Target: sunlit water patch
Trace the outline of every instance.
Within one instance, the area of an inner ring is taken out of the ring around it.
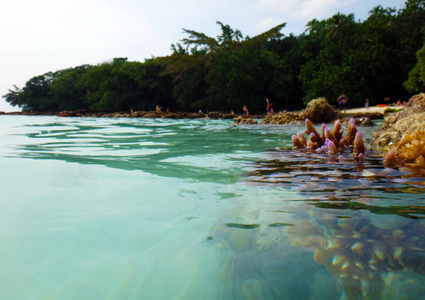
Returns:
[[[424,179],[420,172],[383,169],[381,155],[368,151],[364,162],[355,161],[347,151],[344,161],[328,156],[290,150],[292,134],[303,129],[299,126],[270,126],[255,125],[234,127],[227,120],[168,120],[75,118],[4,116],[0,119],[0,186],[2,191],[0,217],[0,299],[352,299],[359,298],[382,299],[422,299],[425,294],[425,275]],[[367,140],[374,129],[362,128]]]

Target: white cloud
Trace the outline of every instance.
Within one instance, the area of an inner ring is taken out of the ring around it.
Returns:
[[[308,21],[314,19],[312,18],[320,19],[324,18],[328,16],[330,12],[334,12],[339,10],[342,8],[355,4],[358,0],[305,0],[301,1],[297,0],[261,0],[258,6],[264,9],[271,9],[272,7],[276,9],[285,16],[288,20],[299,21]]]

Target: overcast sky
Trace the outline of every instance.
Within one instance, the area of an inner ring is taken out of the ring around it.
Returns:
[[[220,34],[220,27],[215,23],[219,21],[241,31],[244,35],[255,36],[283,22],[288,23],[282,33],[298,35],[304,31],[306,23],[314,18],[321,20],[340,12],[345,14],[354,13],[357,21],[366,19],[370,10],[377,5],[399,9],[404,6],[404,0],[213,0],[207,1],[189,0],[31,0],[0,0],[0,96],[5,95],[14,84],[22,88],[26,81],[33,77],[51,71],[87,64],[96,64],[110,60],[115,57],[126,57],[131,61],[143,61],[147,58],[162,56],[171,54],[170,45],[186,37],[182,32],[182,28],[199,31],[214,37]],[[1,97],[0,102],[0,111],[17,111],[18,107],[12,108]]]

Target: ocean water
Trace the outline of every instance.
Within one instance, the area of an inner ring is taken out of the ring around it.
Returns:
[[[367,151],[365,161],[356,161],[347,150],[342,158],[291,150],[291,135],[304,129],[300,126],[249,125],[234,127],[229,120],[191,120],[64,118],[45,116],[0,116],[0,299],[360,299],[425,299],[425,180],[419,171],[383,169],[381,154]],[[360,128],[367,140],[376,128]]]

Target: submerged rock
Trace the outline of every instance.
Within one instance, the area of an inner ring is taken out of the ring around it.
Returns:
[[[238,117],[233,119],[234,121],[233,125],[237,125],[250,124],[258,124],[258,122],[254,120],[251,119],[253,118],[249,118],[240,116]]]
[[[370,117],[362,117],[364,118],[360,118],[360,126],[365,126],[363,127],[369,126],[373,126],[375,125],[372,121]]]

